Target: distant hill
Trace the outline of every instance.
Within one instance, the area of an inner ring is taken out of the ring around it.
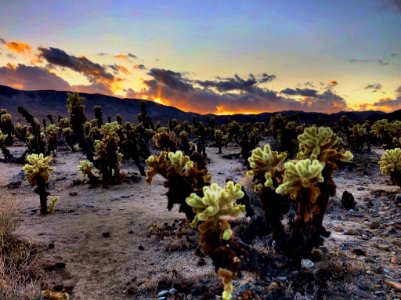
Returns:
[[[67,115],[66,106],[67,92],[50,90],[28,91],[17,90],[10,87],[0,85],[0,108],[4,108],[11,112],[15,121],[21,121],[24,119],[17,112],[17,106],[23,106],[32,114],[40,119],[45,118],[49,113],[55,117],[59,115]],[[191,121],[194,115],[200,120],[204,120],[209,117],[215,117],[218,123],[224,123],[230,120],[235,120],[241,123],[248,122],[267,121],[269,118],[278,113],[265,113],[250,115],[243,115],[239,114],[227,116],[219,116],[211,114],[206,115],[202,115],[195,113],[182,111],[174,107],[162,105],[148,100],[148,111],[151,118],[155,121],[160,120],[164,125],[170,119],[175,118],[182,121],[184,120]],[[116,114],[121,114],[124,120],[133,121],[137,121],[137,116],[140,112],[139,103],[143,100],[137,99],[120,98],[98,94],[93,94],[79,93],[86,98],[85,106],[87,115],[92,118],[94,116],[92,109],[94,105],[101,105],[103,110],[103,114],[105,121],[109,115],[113,119]],[[340,112],[332,114],[315,113],[311,113],[299,111],[283,111],[283,115],[293,116],[297,118],[302,122],[313,123],[320,119],[326,124],[336,123],[342,115],[347,115],[350,120],[355,121],[362,121],[366,119],[385,117],[386,114],[380,111],[348,112]]]

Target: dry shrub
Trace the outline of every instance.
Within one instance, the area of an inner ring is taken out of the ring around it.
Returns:
[[[20,239],[13,234],[19,219],[19,214],[15,202],[9,194],[5,191],[0,189],[0,277],[0,299],[38,299],[39,289],[35,283],[32,270],[33,266],[33,257],[34,249],[31,243]]]

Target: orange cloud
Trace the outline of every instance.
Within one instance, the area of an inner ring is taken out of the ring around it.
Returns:
[[[131,74],[130,73],[127,68],[126,68],[123,66],[119,65],[118,68],[119,71],[127,75]]]
[[[6,43],[6,48],[7,46],[8,50],[21,54],[30,54],[32,50],[32,47],[26,43],[22,42],[12,41]]]
[[[338,82],[336,80],[332,80],[328,83],[329,87],[333,88],[331,87],[334,87],[338,85]]]
[[[119,55],[114,55],[114,57],[119,59],[124,60],[129,62],[130,61],[128,55],[122,54],[117,54]]]

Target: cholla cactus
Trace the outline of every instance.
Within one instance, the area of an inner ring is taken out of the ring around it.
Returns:
[[[203,197],[199,197],[197,194],[193,193],[186,199],[186,203],[193,208],[194,213],[196,214],[194,219],[191,224],[191,226],[196,227],[200,221],[212,220],[217,223],[221,216],[228,216],[237,217],[240,213],[244,211],[245,207],[244,205],[237,205],[235,201],[243,198],[244,194],[239,184],[234,185],[233,181],[229,181],[224,188],[220,188],[215,182],[208,186],[203,187]],[[225,231],[223,235],[223,239],[227,240],[231,237],[232,231]]]
[[[153,178],[157,173],[161,175],[166,179],[165,186],[170,189],[167,193],[168,201],[168,205],[167,207],[170,211],[175,203],[180,205],[180,211],[186,214],[187,219],[192,220],[194,216],[191,207],[190,208],[184,200],[193,192],[201,194],[203,186],[207,184],[210,179],[203,162],[195,162],[188,156],[184,155],[181,151],[171,152],[162,151],[159,155],[151,155],[146,161],[146,163],[149,168],[146,172],[146,181],[150,184]]]
[[[56,151],[57,149],[57,139],[59,135],[60,131],[60,128],[55,124],[50,124],[45,128],[45,132],[47,137],[48,143],[48,148],[47,153],[49,154]]]
[[[351,160],[353,157],[352,153],[348,151],[344,152],[342,150],[342,139],[335,134],[330,128],[326,127],[319,127],[313,126],[311,127],[305,128],[304,133],[298,136],[299,143],[299,147],[298,158],[301,159],[309,158],[312,159],[317,159],[322,162],[326,163],[330,163],[341,160],[346,161]]]
[[[381,173],[384,175],[390,175],[390,178],[393,183],[399,186],[401,186],[401,150],[400,148],[396,148],[394,149],[386,150],[384,154],[381,157],[379,162]]]
[[[223,136],[223,132],[221,130],[217,129],[216,129],[214,134],[214,138],[216,142],[217,146],[219,149],[218,155],[219,154],[223,153],[222,152],[222,146]]]
[[[26,174],[26,180],[33,186],[37,186],[34,190],[40,197],[40,207],[41,214],[45,214],[48,212],[47,203],[47,197],[49,194],[47,191],[47,183],[49,179],[51,173],[54,169],[54,167],[48,166],[52,159],[52,156],[45,156],[42,154],[32,154],[26,157],[28,163],[22,168]]]
[[[296,201],[297,207],[297,218],[303,218],[304,222],[308,222],[312,219],[313,213],[319,213],[320,211],[319,207],[316,202],[317,199],[320,194],[320,190],[317,183],[321,183],[325,180],[322,175],[322,171],[325,165],[317,160],[304,159],[304,160],[287,162],[284,166],[285,169],[283,183],[276,188],[276,193],[286,195],[288,194],[293,201]]]
[[[117,131],[121,129],[121,126],[115,121],[113,122],[104,124],[100,129],[100,133],[102,136],[102,140],[96,140],[94,144],[96,155],[94,159],[95,165],[97,169],[99,169],[102,174],[104,184],[110,183],[110,181],[115,183],[120,181],[120,174],[119,169],[122,158],[122,155],[119,151],[119,141],[120,139]]]
[[[244,196],[240,184],[235,184],[230,180],[223,189],[213,182],[210,187],[203,187],[203,197],[193,193],[186,199],[186,203],[191,206],[196,214],[194,219],[191,224],[193,227],[197,227],[199,222],[203,222],[199,225],[200,239],[200,243],[203,254],[211,257],[218,274],[221,278],[224,284],[224,291],[222,297],[224,299],[231,299],[233,290],[232,279],[238,273],[240,261],[239,256],[234,250],[239,248],[234,246],[235,240],[231,226],[224,217],[237,217],[246,210],[244,205],[239,205],[235,202]]]
[[[389,123],[387,119],[383,119],[375,122],[371,127],[373,135],[380,144],[386,149],[390,149],[394,147],[394,143],[393,142],[394,138],[398,138],[397,139],[401,137],[400,133],[401,131],[401,121],[397,120]]]
[[[247,172],[248,175],[253,177],[256,184],[254,188],[256,192],[260,191],[263,187],[267,187],[274,191],[275,187],[273,183],[273,179],[277,174],[281,172],[283,163],[285,161],[287,154],[285,153],[280,153],[276,151],[272,151],[270,145],[266,144],[263,149],[259,147],[253,150],[251,155],[248,159],[250,166],[251,170]]]
[[[82,160],[79,165],[78,168],[84,178],[88,178],[91,185],[95,185],[96,184],[103,179],[102,178],[100,171],[95,167],[93,163],[88,160]]]

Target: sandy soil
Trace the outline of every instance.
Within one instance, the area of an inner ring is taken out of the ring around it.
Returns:
[[[159,234],[152,234],[151,228],[159,228],[168,226],[187,227],[181,220],[185,218],[176,208],[168,212],[162,177],[155,177],[153,184],[149,185],[138,175],[138,182],[121,184],[117,186],[90,188],[86,185],[73,185],[73,181],[81,178],[76,166],[84,155],[67,151],[59,151],[54,163],[56,168],[51,179],[50,194],[61,196],[56,211],[46,216],[39,216],[39,198],[22,178],[20,165],[1,163],[0,168],[0,186],[22,180],[22,186],[6,190],[17,200],[22,213],[22,219],[17,230],[17,234],[42,246],[44,262],[43,288],[59,285],[72,289],[71,299],[157,299],[158,292],[168,288],[168,281],[174,279],[203,285],[218,283],[210,259],[196,256],[196,250],[193,246],[196,235],[161,238]],[[401,282],[401,208],[395,205],[394,196],[400,189],[390,185],[388,178],[381,176],[377,167],[378,154],[374,153],[357,159],[358,166],[351,170],[339,170],[335,177],[338,188],[325,220],[325,225],[332,233],[323,247],[329,257],[340,257],[355,269],[353,274],[340,284],[331,288],[338,291],[338,295],[328,294],[325,298],[338,299],[392,299],[401,298],[401,290],[387,285],[384,280]],[[245,168],[239,159],[222,159],[215,148],[208,148],[207,152],[210,159],[208,167],[214,181],[223,184],[229,178],[239,181],[243,180]],[[266,288],[274,281],[285,287],[286,296],[301,299],[309,299],[317,297],[308,290],[298,289],[297,284],[291,281],[291,271],[287,271],[280,279],[273,276],[258,280],[255,274],[244,272],[239,280],[235,280],[235,286],[262,286]],[[353,194],[357,203],[354,210],[345,210],[341,205],[341,194],[346,190]],[[130,163],[123,166],[123,171],[132,173],[138,170]],[[58,262],[65,262],[65,268],[47,268]],[[240,152],[239,148],[223,149],[224,154]],[[10,149],[15,153],[22,151],[19,147]],[[184,299],[198,299],[197,294]],[[334,280],[332,285],[339,284]]]

